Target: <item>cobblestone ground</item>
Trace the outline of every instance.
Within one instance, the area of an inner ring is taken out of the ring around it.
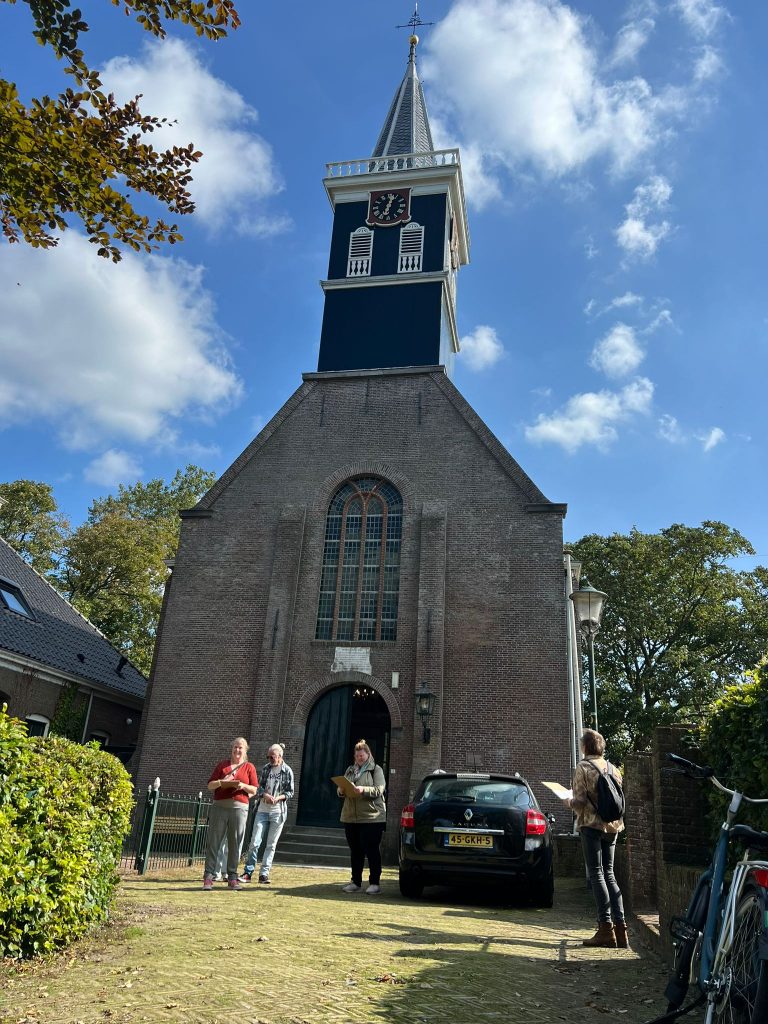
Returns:
[[[385,872],[382,896],[346,895],[339,891],[349,876],[340,872],[295,868],[276,869],[271,888],[252,884],[238,893],[220,885],[206,894],[190,870],[125,880],[114,921],[93,937],[47,963],[18,968],[6,964],[0,968],[0,1024],[160,1024],[362,1024],[366,1022],[474,1024],[600,1021],[609,1016],[637,1024],[662,1012],[663,964],[648,950],[614,951],[585,949],[580,941],[591,932],[592,908],[590,897],[578,880],[559,881],[553,910],[506,906],[490,895],[462,895],[450,890],[428,890],[422,901],[405,901],[398,894],[395,872]]]

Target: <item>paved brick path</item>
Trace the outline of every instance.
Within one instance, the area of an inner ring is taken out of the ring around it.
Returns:
[[[430,890],[421,902],[400,899],[394,871],[385,872],[383,896],[345,895],[338,890],[348,877],[344,873],[287,867],[276,870],[270,889],[253,885],[238,893],[219,886],[211,893],[203,893],[189,871],[125,881],[117,918],[100,934],[46,965],[0,969],[0,1024],[156,1024],[361,1024],[365,1022],[474,1024],[600,1021],[609,1016],[637,1024],[661,1012],[664,968],[650,951],[587,950],[580,942],[591,931],[592,902],[580,882],[560,881],[553,910],[502,906],[490,896],[461,899],[450,890]]]

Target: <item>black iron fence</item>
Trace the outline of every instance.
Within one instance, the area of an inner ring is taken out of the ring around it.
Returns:
[[[120,867],[127,870],[133,869],[143,875],[149,869],[192,865],[205,858],[209,811],[212,800],[201,792],[194,796],[163,794],[160,790],[160,779],[156,779],[135,808],[131,830],[124,843]]]

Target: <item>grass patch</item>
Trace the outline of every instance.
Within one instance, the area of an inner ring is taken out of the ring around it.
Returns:
[[[189,869],[124,880],[117,913],[110,924],[71,951],[28,974],[0,970],[0,1024],[74,1024],[162,1024],[423,1024],[496,1024],[513,1020],[551,1024],[622,1009],[621,1020],[637,1024],[662,1009],[663,969],[652,954],[585,949],[580,942],[592,930],[593,908],[580,880],[560,882],[552,911],[504,906],[493,895],[473,895],[430,889],[422,901],[405,901],[398,894],[395,872],[385,872],[381,897],[341,894],[347,873],[277,866],[270,889],[253,884],[237,893],[220,886],[205,894]]]

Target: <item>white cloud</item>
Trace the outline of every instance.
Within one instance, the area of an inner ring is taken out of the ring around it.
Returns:
[[[504,348],[498,337],[494,328],[486,325],[478,325],[473,332],[462,337],[460,341],[460,357],[472,371],[480,371],[495,365],[504,355]]]
[[[595,246],[593,236],[589,236],[584,246],[585,257],[589,260],[594,259],[599,253],[599,249]]]
[[[698,440],[702,442],[704,452],[708,452],[724,440],[726,436],[724,431],[718,427],[713,427],[705,435],[697,435]]]
[[[604,451],[618,438],[617,425],[638,414],[649,412],[654,390],[652,382],[646,378],[638,378],[618,392],[606,391],[584,393],[573,396],[561,410],[549,416],[541,414],[534,425],[526,428],[525,433],[527,440],[537,443],[553,443],[559,445],[569,452],[574,452],[583,445],[592,445]]]
[[[650,18],[644,18],[629,23],[623,26],[618,33],[610,61],[610,66],[616,66],[635,61],[642,48],[646,45],[655,27],[655,22]]]
[[[106,487],[114,487],[120,483],[133,482],[143,475],[141,464],[124,450],[110,449],[89,463],[84,470],[84,476],[87,481]]]
[[[679,13],[683,21],[695,35],[707,37],[713,33],[723,19],[729,16],[727,10],[712,0],[675,0],[674,7]]]
[[[618,322],[611,329],[594,347],[590,360],[590,366],[610,377],[622,377],[634,372],[643,360],[645,353],[637,341],[635,330],[625,323]]]
[[[683,443],[686,439],[684,434],[676,418],[670,414],[663,414],[658,421],[658,435],[666,441],[672,444],[678,444]]]
[[[717,50],[710,46],[704,46],[696,58],[694,66],[694,78],[696,82],[702,83],[719,76],[724,71],[724,64],[720,55]]]
[[[192,48],[176,38],[146,44],[141,58],[118,56],[106,64],[103,77],[105,84],[123,102],[141,93],[141,111],[179,122],[155,131],[146,139],[159,149],[192,143],[205,154],[192,169],[193,180],[189,188],[196,205],[196,214],[211,230],[231,226],[244,235],[269,235],[286,227],[288,223],[284,217],[270,217],[261,208],[263,201],[279,192],[282,187],[270,145],[254,130],[259,115],[235,89],[213,76],[198,59]]]
[[[588,317],[593,319],[603,315],[615,309],[623,309],[631,307],[641,306],[643,302],[643,297],[630,291],[628,291],[623,294],[615,297],[604,305],[598,307],[598,302],[594,299],[590,299],[584,308],[583,312]]]
[[[70,448],[103,449],[105,441],[117,438],[152,444],[176,444],[178,417],[219,413],[240,395],[241,385],[222,346],[210,294],[204,286],[202,269],[169,257],[126,255],[118,265],[97,257],[95,246],[73,230],[68,230],[56,249],[45,251],[22,246],[0,247],[0,280],[19,282],[19,287],[0,289],[0,425],[43,419],[54,425],[60,437]]]
[[[625,208],[627,216],[625,220],[615,231],[617,242],[627,256],[642,259],[648,259],[654,255],[661,241],[669,235],[672,229],[670,223],[665,220],[655,223],[647,223],[647,219],[651,214],[660,210],[667,206],[672,193],[671,185],[662,175],[656,175],[643,184],[636,187],[633,198]]]
[[[559,0],[458,0],[432,33],[423,67],[432,87],[430,102],[442,125],[441,142],[455,135],[462,142],[462,161],[471,153],[472,177],[482,180],[481,195],[472,192],[472,201],[479,205],[500,186],[495,181],[501,168],[517,171],[528,168],[551,178],[582,169],[591,159],[604,158],[617,172],[626,172],[668,132],[670,118],[684,114],[688,99],[684,90],[667,88],[656,94],[646,80],[638,76],[625,79],[606,77],[591,38],[590,22]]]
[[[675,323],[669,309],[662,308],[647,327],[643,329],[641,333],[646,334],[650,334],[665,326],[675,328]]]

